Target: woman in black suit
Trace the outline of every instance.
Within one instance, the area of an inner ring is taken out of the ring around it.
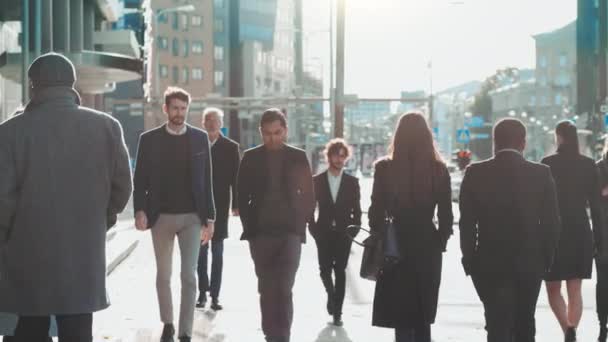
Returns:
[[[397,243],[401,257],[396,261],[387,261],[377,280],[373,308],[373,326],[394,328],[397,342],[415,341],[420,342],[431,342],[430,324],[434,323],[441,275],[442,255],[452,231],[453,222],[450,179],[448,170],[434,146],[431,130],[420,113],[408,113],[400,118],[389,151],[389,156],[376,162],[371,206],[369,210],[370,227],[374,232],[383,231],[387,218],[393,218]],[[439,229],[433,222],[435,210],[438,206]]]
[[[593,256],[601,249],[601,232],[603,219],[600,204],[600,193],[597,169],[594,160],[580,154],[576,125],[569,121],[562,121],[556,126],[555,133],[557,148],[557,153],[543,159],[542,163],[549,166],[556,184],[560,214],[562,223],[560,238],[552,267],[545,277],[547,293],[550,305],[565,335],[565,342],[576,341],[576,330],[582,315],[582,301],[581,288],[582,280],[591,278]],[[564,280],[566,284],[568,299],[567,304],[561,293],[561,285]],[[590,206],[593,225],[592,233],[586,208]]]

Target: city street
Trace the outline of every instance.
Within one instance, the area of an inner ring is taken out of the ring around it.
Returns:
[[[294,290],[295,313],[292,336],[292,342],[322,342],[393,341],[393,335],[391,330],[371,327],[371,306],[375,283],[357,277],[361,257],[361,249],[354,245],[347,276],[347,294],[344,312],[344,328],[335,328],[329,324],[330,318],[325,311],[325,294],[318,275],[316,249],[313,241],[310,237],[303,249],[301,262]],[[139,236],[140,241],[138,248],[109,276],[108,283],[112,307],[95,315],[94,329],[96,341],[132,341],[141,342],[158,341],[162,328],[159,318],[155,288],[155,266],[150,233],[127,230],[119,234]],[[239,218],[231,218],[229,239],[225,240],[224,279],[220,298],[224,311],[197,310],[194,341],[242,341],[263,342],[263,336],[260,326],[259,305],[253,266],[246,243],[238,240],[241,230]],[[460,257],[457,226],[444,257],[443,277],[437,321],[433,328],[433,338],[434,342],[455,341],[480,342],[485,340],[483,325],[483,310],[470,281],[464,274],[460,265]],[[549,309],[543,287],[537,311],[537,341],[558,341],[563,339],[558,325]],[[579,332],[579,341],[592,341],[598,336],[594,308],[594,281],[585,281],[583,291],[585,309]],[[371,186],[371,179],[362,179],[363,209],[367,208]],[[179,303],[179,271],[174,274],[172,284],[176,314]],[[176,247],[173,270],[179,270],[179,260]]]

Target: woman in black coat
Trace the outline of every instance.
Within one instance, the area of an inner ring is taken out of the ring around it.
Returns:
[[[603,257],[596,257],[596,275],[597,280],[596,285],[596,309],[600,326],[598,342],[607,342],[608,332],[607,326],[608,322],[608,260],[604,257],[607,251],[603,248]],[[602,158],[596,163],[599,171],[599,185],[601,193],[601,205],[603,210],[604,226],[604,233],[608,222],[608,139],[606,139]],[[605,232],[602,236],[604,241],[607,237]]]
[[[581,288],[582,280],[591,278],[593,255],[601,250],[601,232],[603,219],[600,204],[600,193],[597,169],[594,160],[580,154],[576,127],[571,121],[562,121],[556,127],[555,134],[557,146],[557,153],[543,159],[542,163],[549,166],[556,184],[562,227],[559,241],[552,267],[545,277],[547,293],[550,305],[564,332],[566,342],[576,340],[576,330],[582,315],[582,301]],[[568,297],[567,304],[561,293],[562,280],[566,282]],[[593,225],[592,233],[586,208],[590,206]]]
[[[370,228],[376,232],[383,231],[388,217],[393,218],[395,226],[395,234],[401,257],[397,262],[387,262],[377,280],[373,308],[373,326],[394,328],[397,342],[413,341],[420,342],[431,342],[430,324],[434,323],[436,314],[442,263],[442,253],[452,232],[453,221],[451,196],[450,177],[446,166],[434,146],[432,135],[424,117],[418,113],[408,113],[399,120],[388,157],[376,162],[371,206],[369,210]],[[436,207],[438,207],[439,230],[434,224],[433,220]]]

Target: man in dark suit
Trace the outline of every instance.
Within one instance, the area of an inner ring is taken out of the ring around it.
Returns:
[[[287,125],[285,116],[280,110],[275,108],[264,111],[259,125],[264,144],[248,150],[244,153],[238,174],[238,198],[240,215],[243,226],[242,240],[248,240],[258,282],[262,319],[262,328],[268,342],[288,342],[293,315],[292,289],[300,259],[301,243],[305,242],[307,220],[314,209],[314,197],[311,170],[305,152],[301,150],[285,144],[287,133]]]
[[[522,154],[526,144],[526,128],[518,119],[503,119],[494,126],[494,158],[471,165],[466,169],[460,192],[460,236],[463,266],[467,275],[471,275],[478,294],[484,306],[488,342],[531,342],[535,340],[535,310],[543,276],[550,267],[559,236],[560,226],[555,186],[550,170],[547,166],[525,160]]]
[[[359,183],[356,177],[344,173],[344,165],[350,156],[351,150],[343,139],[333,139],[326,145],[325,153],[329,169],[313,177],[315,197],[318,207],[318,219],[312,216],[308,226],[317,246],[320,276],[328,296],[327,303],[327,310],[329,315],[333,315],[333,323],[337,326],[342,326],[342,308],[345,295],[345,272],[350,252],[352,241],[346,235],[346,230],[349,225],[361,225],[360,190]],[[332,277],[332,269],[335,275],[335,285]],[[348,232],[352,237],[357,232]]]
[[[198,263],[199,296],[196,307],[204,308],[207,300],[206,293],[209,290],[212,300],[211,309],[217,311],[223,308],[219,301],[223,264],[223,241],[228,235],[228,218],[232,194],[232,212],[234,216],[238,216],[236,181],[240,159],[239,144],[221,134],[220,130],[223,125],[223,112],[217,108],[207,108],[203,114],[203,125],[208,134],[211,147],[211,152],[213,180],[213,190],[216,212],[215,231],[211,242],[212,262],[210,282],[207,270],[208,266],[208,256],[209,244],[201,246]]]
[[[212,186],[211,155],[207,133],[185,123],[191,96],[183,89],[171,87],[165,91],[163,110],[168,118],[167,123],[142,134],[139,143],[135,170],[133,198],[137,230],[144,230],[151,228],[152,237],[157,267],[156,283],[161,319],[164,324],[161,342],[173,342],[175,331],[173,324],[173,307],[170,283],[171,279],[174,239],[178,238],[181,260],[181,299],[178,335],[180,342],[190,342],[192,337],[193,320],[197,288],[196,284],[197,264],[201,244],[206,244],[214,235],[215,209]]]

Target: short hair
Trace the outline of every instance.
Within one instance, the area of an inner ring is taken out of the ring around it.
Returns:
[[[183,101],[189,104],[191,100],[191,97],[189,93],[185,90],[181,88],[177,87],[169,87],[165,90],[164,95],[164,102],[167,106],[170,104],[171,100],[176,99]]]
[[[580,154],[578,135],[577,127],[572,121],[568,120],[562,120],[556,125],[555,132],[556,135],[562,137],[562,143],[558,147],[558,151],[573,154]]]
[[[493,128],[494,149],[497,151],[504,149],[519,149],[526,139],[526,129],[524,124],[520,120],[513,118],[505,118],[498,121]]]
[[[284,114],[280,109],[276,108],[271,108],[266,110],[265,110],[262,115],[260,122],[260,127],[262,127],[266,124],[269,124],[276,121],[279,121],[282,127],[287,128],[287,123],[286,118]]]
[[[224,112],[220,109],[216,107],[207,107],[203,112],[203,119],[205,119],[207,115],[214,114],[216,114],[220,119],[221,121],[224,117]]]
[[[340,138],[336,138],[331,140],[327,143],[325,147],[324,154],[328,160],[331,155],[339,154],[341,152],[340,151],[344,150],[346,154],[347,160],[352,155],[352,151],[351,148],[344,139]]]

